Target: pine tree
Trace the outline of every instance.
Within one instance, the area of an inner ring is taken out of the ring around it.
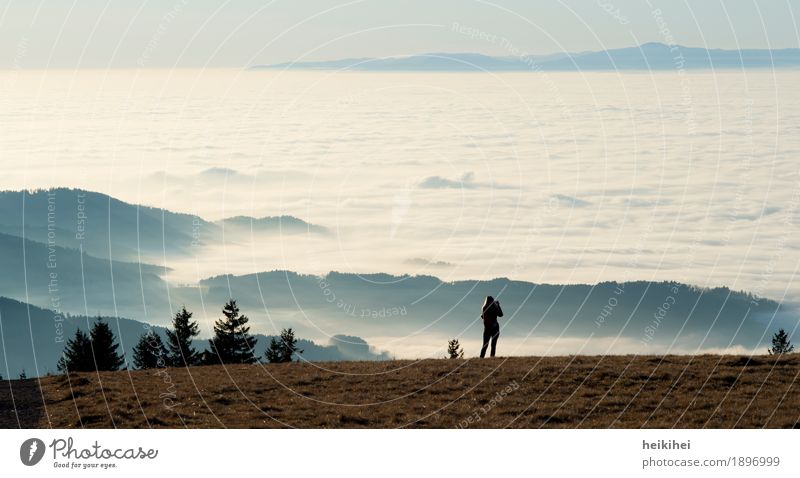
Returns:
[[[447,351],[449,359],[454,359],[463,358],[464,352],[461,347],[457,338],[452,340],[448,341],[448,347]]]
[[[282,356],[283,356],[280,343],[275,337],[272,337],[270,343],[265,352],[265,357],[268,363],[278,363],[282,362]]]
[[[293,357],[297,354],[302,354],[304,350],[299,350],[297,346],[298,341],[295,337],[294,332],[291,328],[281,330],[282,331],[278,340],[274,336],[265,352],[265,357],[269,363],[287,363],[293,361]]]
[[[21,373],[19,375],[19,379],[22,380],[27,379],[27,375],[24,369],[22,369]]]
[[[94,357],[94,364],[97,371],[116,371],[125,363],[124,358],[117,353],[119,344],[115,343],[115,337],[110,327],[103,319],[99,317],[94,323],[90,332],[91,349]]]
[[[191,320],[193,314],[184,307],[178,311],[173,319],[173,330],[167,329],[166,333],[167,341],[166,345],[169,352],[168,363],[172,366],[189,366],[198,364],[201,360],[201,355],[192,346],[192,339],[199,334],[199,330],[197,322]]]
[[[772,347],[768,351],[770,355],[779,355],[788,353],[792,353],[794,349],[794,345],[790,341],[787,334],[784,329],[779,329],[778,333],[775,333],[772,339]]]
[[[90,339],[81,329],[77,329],[73,338],[68,340],[62,355],[57,364],[57,369],[62,373],[73,372],[91,371],[95,369],[92,353]]]
[[[214,327],[214,337],[209,340],[210,349],[207,356],[207,362],[229,364],[253,363],[257,360],[252,351],[258,339],[249,334],[250,327],[246,325],[249,320],[245,315],[240,315],[240,311],[236,304],[235,300],[231,299],[224,305],[223,312],[224,317],[216,321]]]
[[[158,334],[151,330],[142,335],[133,350],[133,355],[134,365],[139,369],[164,368],[167,364],[167,350]]]

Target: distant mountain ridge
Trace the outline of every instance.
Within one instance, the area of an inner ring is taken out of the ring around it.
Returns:
[[[395,276],[388,274],[357,274],[332,272],[324,276],[306,275],[288,271],[274,271],[240,276],[223,275],[200,281],[208,301],[218,303],[231,293],[252,311],[269,307],[273,316],[280,310],[298,311],[321,330],[344,327],[365,336],[465,335],[478,337],[481,327],[479,307],[485,296],[490,294],[501,300],[506,314],[502,321],[504,337],[603,337],[644,341],[645,346],[663,347],[675,341],[685,347],[725,347],[739,345],[750,348],[760,346],[768,340],[776,323],[773,317],[783,317],[780,303],[723,287],[703,288],[675,282],[603,282],[596,284],[540,284],[503,278],[446,282],[432,276]]]
[[[286,215],[273,217],[256,218],[240,216],[213,222],[196,215],[176,212],[165,209],[128,203],[102,193],[78,189],[55,188],[30,191],[0,191],[0,233],[22,237],[41,243],[53,242],[63,248],[80,249],[95,257],[120,261],[146,262],[151,257],[160,258],[173,255],[185,256],[191,254],[193,247],[221,242],[223,237],[223,225],[250,231],[262,233],[291,233],[328,234],[325,227],[308,223],[298,218]]]
[[[154,239],[143,252],[166,254],[160,243],[176,240],[178,249],[198,239],[182,229],[197,226],[219,231],[233,227],[240,235],[256,233],[259,227],[270,233],[257,240],[269,245],[273,233],[291,229],[298,234],[314,226],[294,217],[260,218],[234,217],[216,224],[191,215],[131,205],[97,193],[62,189],[36,192],[0,193],[0,223],[11,229],[16,225],[26,237],[0,231],[0,295],[70,314],[124,317],[158,325],[167,325],[176,306],[184,305],[213,322],[223,303],[234,297],[252,321],[254,332],[293,327],[300,337],[333,336],[342,332],[363,337],[400,337],[412,341],[480,335],[478,308],[487,294],[500,298],[507,310],[502,333],[507,337],[555,337],[624,339],[635,343],[654,330],[648,341],[664,350],[674,342],[686,347],[763,347],[779,322],[789,331],[798,323],[793,311],[779,303],[722,287],[709,289],[673,282],[603,282],[596,284],[540,284],[505,278],[446,282],[436,277],[383,274],[329,273],[321,276],[278,270],[242,275],[219,275],[181,286],[164,280],[165,268],[135,260],[118,260],[126,254],[114,254],[114,260],[93,253],[116,247],[136,247],[144,239]],[[102,237],[90,248],[88,237],[79,249],[63,246],[59,236],[79,233],[82,227]],[[101,224],[90,227],[72,215],[80,204],[93,205],[86,215]],[[50,241],[51,196],[56,198],[56,241]],[[349,351],[363,354],[363,345],[355,341]],[[670,302],[662,317],[655,317],[669,298]]]
[[[633,47],[563,54],[513,56],[491,56],[474,53],[431,53],[397,57],[375,58],[349,58],[326,61],[296,62],[252,66],[252,69],[351,70],[358,71],[494,71],[498,72],[553,71],[662,70],[754,68],[800,68],[800,49],[751,49],[733,50],[711,49],[666,44],[652,42]]]

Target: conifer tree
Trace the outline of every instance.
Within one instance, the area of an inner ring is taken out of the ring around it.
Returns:
[[[265,352],[265,357],[269,363],[285,363],[293,361],[293,357],[297,354],[302,354],[304,350],[299,350],[297,346],[297,340],[291,327],[287,329],[283,329],[278,339],[272,338],[268,347]]]
[[[95,321],[90,331],[90,337],[91,348],[94,359],[94,365],[97,371],[116,371],[125,363],[124,359],[117,351],[119,346],[110,327],[102,318],[98,317],[97,321]]]
[[[137,344],[133,350],[133,356],[134,364],[137,369],[143,369],[162,368],[167,365],[167,350],[158,334],[151,330],[141,336]]]
[[[168,350],[168,363],[172,366],[191,366],[200,363],[201,359],[201,355],[192,346],[192,339],[199,334],[199,330],[197,322],[191,320],[193,314],[184,307],[178,311],[173,319],[173,330],[167,329],[166,333],[167,341],[166,346]]]
[[[254,363],[256,358],[253,352],[257,339],[249,333],[250,327],[246,325],[250,319],[244,315],[240,315],[240,311],[234,299],[230,299],[225,305],[222,312],[224,317],[216,321],[214,327],[214,337],[209,340],[209,349],[206,361],[209,363],[240,364]]]
[[[90,339],[81,329],[77,329],[73,338],[68,339],[64,350],[57,364],[57,369],[64,373],[73,372],[91,371],[95,369],[92,353]]]
[[[447,351],[449,359],[454,359],[463,358],[464,352],[459,343],[458,339],[455,339],[448,341],[448,347]]]
[[[271,337],[270,343],[265,351],[265,357],[268,363],[282,363],[282,352],[280,344],[278,340],[277,341],[275,337]]]
[[[779,329],[778,333],[775,333],[772,339],[772,347],[768,351],[770,355],[779,355],[788,353],[792,353],[794,350],[794,345],[790,341],[787,334],[784,329]]]
[[[19,375],[19,379],[22,380],[27,379],[27,375],[24,369],[22,369],[21,373]]]

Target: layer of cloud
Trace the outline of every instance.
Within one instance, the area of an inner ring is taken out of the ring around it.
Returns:
[[[451,179],[440,176],[428,176],[421,181],[418,186],[423,189],[513,189],[514,187],[510,185],[494,182],[484,182],[476,181],[474,172],[469,171],[465,173],[458,179]]]
[[[589,201],[577,198],[572,196],[561,194],[555,194],[550,197],[557,200],[561,203],[568,207],[575,208],[581,208],[591,206],[592,203]]]
[[[449,268],[454,267],[454,264],[446,261],[431,260],[423,258],[415,257],[416,258],[411,258],[404,261],[405,264],[420,266],[438,268]]]

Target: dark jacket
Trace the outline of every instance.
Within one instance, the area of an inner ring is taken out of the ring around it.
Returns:
[[[502,309],[497,301],[493,301],[493,302],[485,307],[482,312],[481,316],[483,320],[485,327],[489,327],[494,326],[497,322],[497,318],[503,316]]]

